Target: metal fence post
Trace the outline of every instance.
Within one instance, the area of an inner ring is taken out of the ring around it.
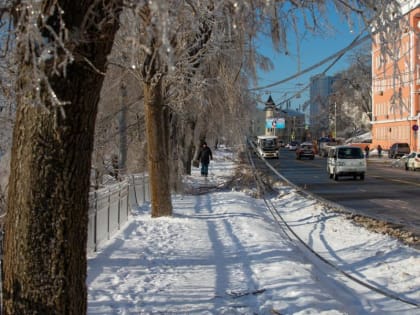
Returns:
[[[143,199],[143,204],[141,205],[144,205],[146,201],[146,179],[145,181],[146,177],[144,173],[143,174],[143,197],[142,201]]]
[[[121,183],[119,183],[118,196],[118,214],[117,216],[118,230],[120,230],[121,222],[120,214],[121,202],[121,189],[122,191]]]
[[[109,241],[110,237],[110,219],[111,203],[111,188],[108,188],[108,199],[107,216],[107,238]]]
[[[133,173],[132,177],[134,196],[135,196],[136,206],[138,206],[138,201],[136,187],[136,183],[135,178]]]
[[[94,207],[94,233],[93,231],[94,252],[98,251],[97,250],[97,209],[98,199],[97,192],[95,189],[94,194],[94,200],[95,198]]]
[[[126,206],[126,215],[128,221],[129,209],[129,200],[130,200],[129,196],[130,188],[130,184],[128,180],[127,191],[127,195],[126,199],[127,197]]]

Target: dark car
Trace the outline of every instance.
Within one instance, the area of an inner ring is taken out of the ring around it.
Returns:
[[[313,146],[313,144],[308,142],[302,142],[298,147],[296,151],[296,159],[300,159],[305,158],[314,159],[315,153]]]
[[[388,153],[388,157],[391,158],[396,158],[401,157],[405,155],[410,153],[410,148],[408,144],[409,143],[395,143],[389,148]]]

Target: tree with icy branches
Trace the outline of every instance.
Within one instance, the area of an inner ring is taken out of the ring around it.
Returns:
[[[13,26],[16,72],[15,85],[17,113],[14,129],[8,197],[4,255],[3,314],[86,314],[86,250],[89,180],[95,121],[99,96],[106,69],[107,61],[119,23],[119,16],[123,0],[90,0],[86,1],[60,0],[0,1],[0,13],[5,21],[13,21]],[[171,1],[123,1],[126,8],[133,11],[133,21],[139,26],[135,34],[139,38],[132,46],[133,67],[138,70],[143,89],[147,134],[149,171],[152,178],[152,216],[171,215],[170,189],[164,180],[170,170],[169,165],[168,145],[170,116],[168,96],[174,91],[180,93],[180,86],[168,84],[172,74],[183,84],[182,94],[190,95],[215,116],[214,108],[220,109],[224,101],[219,99],[219,107],[205,99],[209,94],[196,92],[209,86],[219,78],[205,76],[221,74],[226,69],[255,78],[256,65],[265,60],[256,54],[253,39],[259,32],[266,29],[279,51],[287,52],[287,26],[302,20],[305,26],[316,30],[326,11],[328,1],[222,1],[175,0]],[[381,11],[391,8],[395,1],[363,1],[337,0],[332,2],[346,16],[367,12],[380,13],[383,19],[389,17]],[[206,61],[214,60],[233,41],[236,49],[232,51],[240,61],[240,67],[221,67],[215,72]],[[230,74],[225,77],[235,81],[238,76]],[[246,93],[238,93],[240,100],[245,99]],[[365,21],[373,22],[370,15]],[[246,84],[236,85],[244,89]],[[375,6],[373,11],[364,10]],[[216,94],[221,85],[213,90]],[[233,119],[225,120],[235,123]]]

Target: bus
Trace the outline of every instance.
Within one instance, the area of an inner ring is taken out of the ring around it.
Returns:
[[[257,136],[256,146],[258,155],[263,158],[279,158],[279,152],[277,144],[277,137],[275,136]]]

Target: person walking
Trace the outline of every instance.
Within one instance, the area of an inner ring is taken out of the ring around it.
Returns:
[[[203,142],[202,146],[200,149],[197,159],[200,161],[201,165],[201,174],[202,176],[207,177],[208,175],[208,167],[210,162],[213,158],[211,149],[208,147],[206,142]]]
[[[381,145],[378,145],[377,148],[378,153],[378,157],[382,157],[382,149]]]
[[[369,151],[370,149],[368,145],[366,145],[365,150],[365,155],[367,159],[369,156]]]

